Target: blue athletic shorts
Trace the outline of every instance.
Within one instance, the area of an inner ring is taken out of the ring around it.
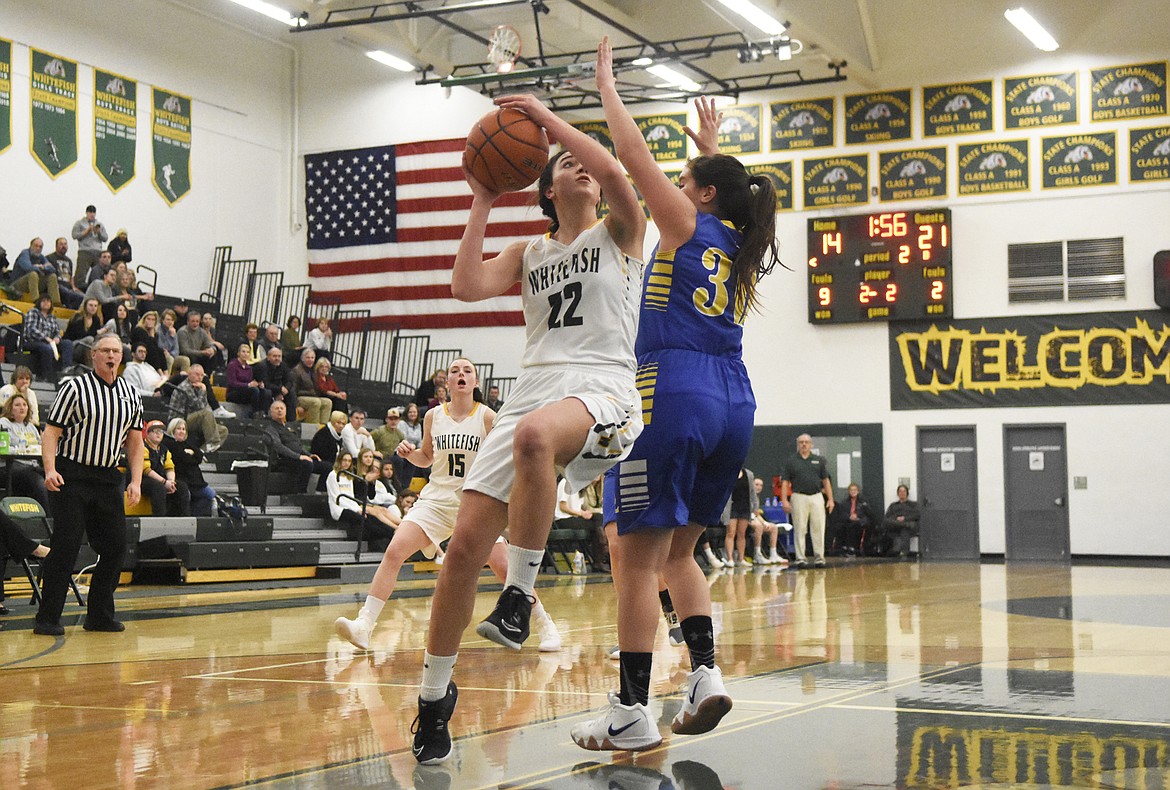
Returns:
[[[692,523],[705,526],[718,523],[750,446],[754,426],[755,400],[743,361],[672,348],[646,355],[640,362],[637,383],[643,399],[644,428],[628,458],[609,470],[605,478],[606,522],[616,519],[619,534],[647,528],[672,528]]]

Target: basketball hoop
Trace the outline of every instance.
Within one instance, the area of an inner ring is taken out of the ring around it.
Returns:
[[[500,25],[495,27],[489,39],[488,60],[494,66],[497,73],[503,74],[511,72],[521,49],[521,40],[518,31],[509,25]]]

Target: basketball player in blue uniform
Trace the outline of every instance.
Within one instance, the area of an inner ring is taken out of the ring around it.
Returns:
[[[598,47],[597,82],[616,153],[642,194],[662,237],[644,278],[636,349],[644,428],[630,455],[612,470],[606,484],[616,483],[618,631],[621,669],[619,693],[610,695],[610,707],[598,718],[572,728],[575,743],[589,750],[645,750],[660,744],[661,736],[647,708],[657,613],[658,573],[664,573],[693,663],[681,708],[670,729],[679,735],[711,731],[732,706],[715,661],[709,588],[692,552],[705,526],[718,520],[746,456],[753,431],[755,400],[742,358],[742,322],[755,301],[757,281],[776,263],[775,194],[768,178],[749,175],[737,159],[716,153],[718,116],[712,103],[699,101],[700,131],[692,134],[703,154],[688,162],[675,186],[662,172],[617,93],[608,39]]]

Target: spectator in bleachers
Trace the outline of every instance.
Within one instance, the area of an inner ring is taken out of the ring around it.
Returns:
[[[68,239],[61,237],[55,241],[55,251],[47,256],[46,260],[54,266],[57,273],[58,288],[64,305],[72,309],[77,309],[82,303],[85,295],[74,285],[74,263],[68,255]]]
[[[333,404],[329,397],[317,396],[315,388],[315,375],[313,366],[316,360],[315,351],[306,347],[301,353],[299,362],[291,370],[291,380],[296,393],[297,404],[304,412],[303,422],[320,425],[328,421],[330,413],[334,410]]]
[[[26,366],[20,365],[14,369],[10,379],[10,383],[0,387],[0,406],[7,402],[14,394],[21,394],[29,404],[31,423],[36,426],[40,426],[39,409],[36,392],[31,386],[33,375],[31,369]]]
[[[263,351],[265,358],[272,348],[280,348],[283,356],[283,346],[281,340],[281,334],[279,326],[273,323],[265,324],[263,338],[258,342]]]
[[[36,309],[28,311],[24,319],[22,333],[24,349],[38,359],[39,370],[42,380],[55,382],[62,367],[72,362],[73,342],[61,337],[61,328],[52,312],[53,300],[47,293],[38,298]]]
[[[228,363],[226,374],[227,381],[226,390],[226,399],[230,402],[248,406],[250,410],[247,416],[251,418],[265,413],[272,399],[260,380],[255,378],[255,367],[249,360],[250,354],[249,347],[242,343],[238,348],[236,358]]]
[[[349,416],[349,422],[343,429],[341,433],[342,447],[357,459],[363,449],[369,449],[372,453],[376,449],[370,432],[364,426],[366,412],[361,409],[355,409]]]
[[[139,284],[133,271],[126,269],[119,268],[119,291],[130,295],[131,297],[127,304],[132,313],[139,316],[152,309],[152,304],[155,297],[154,293],[143,289]]]
[[[917,502],[909,499],[909,488],[902,483],[896,490],[897,500],[891,503],[887,509],[882,525],[884,535],[892,541],[888,555],[904,558],[908,556],[911,536],[918,534],[919,529],[920,511]]]
[[[299,493],[307,492],[312,473],[325,474],[331,469],[330,465],[319,458],[304,452],[301,440],[287,424],[287,407],[283,401],[275,400],[269,408],[269,418],[257,422],[270,449],[272,469],[276,471],[291,471],[295,476],[295,490]]]
[[[866,533],[873,528],[875,520],[869,504],[861,494],[860,487],[855,483],[850,483],[847,490],[847,496],[834,508],[834,535],[830,544],[843,554],[850,556],[862,553],[862,540]]]
[[[124,358],[129,359],[131,338],[134,326],[130,318],[129,310],[126,304],[122,303],[116,305],[113,316],[108,320],[98,332],[99,336],[108,334],[116,336],[122,341]]]
[[[753,533],[756,545],[753,557],[753,565],[760,565],[777,564],[785,562],[779,555],[777,551],[777,544],[780,527],[778,524],[768,521],[764,517],[760,499],[764,486],[763,477],[754,477],[752,481],[752,489],[750,501],[751,515],[749,526]],[[769,547],[765,551],[765,544]]]
[[[435,396],[427,403],[427,410],[446,404],[448,400],[448,393],[445,385],[439,385],[435,387]]]
[[[147,351],[146,362],[163,376],[170,369],[172,362],[159,343],[159,316],[157,312],[150,310],[143,314],[131,332],[131,346],[135,347],[140,344],[145,346]]]
[[[217,370],[223,369],[226,365],[227,359],[227,353],[225,345],[216,338],[216,330],[217,321],[214,315],[210,312],[204,312],[201,317],[201,326],[211,339],[216,351],[215,357],[217,361],[216,366]]]
[[[13,265],[13,280],[9,288],[18,295],[27,295],[27,301],[34,302],[44,293],[51,297],[51,304],[58,306],[62,305],[58,284],[57,270],[42,253],[43,249],[43,239],[35,238],[30,241],[30,246],[19,253]]]
[[[149,497],[152,507],[152,514],[158,516],[186,516],[190,514],[191,496],[186,483],[178,479],[171,453],[163,441],[165,426],[160,420],[150,420],[143,429],[144,443],[144,463],[141,488],[144,496]]]
[[[248,350],[248,357],[247,364],[252,365],[256,364],[264,358],[264,351],[260,346],[258,338],[259,334],[259,327],[254,323],[248,323],[245,327],[243,337],[236,343],[237,351],[240,346],[247,346]]]
[[[93,266],[89,267],[84,284],[87,294],[89,287],[95,282],[102,281],[110,270],[114,268],[108,251],[104,251],[99,254],[97,262]],[[78,281],[78,286],[81,287],[82,283]]]
[[[85,294],[86,299],[97,299],[100,304],[104,321],[114,316],[116,306],[127,301],[131,298],[130,294],[117,292],[116,286],[118,275],[117,270],[110,268],[98,279],[90,283]],[[100,265],[93,270],[100,271]]]
[[[342,412],[336,411],[331,413],[328,422],[318,430],[311,441],[310,454],[318,457],[323,461],[332,465],[335,461],[341,446],[341,432],[347,422],[347,415]],[[325,491],[326,476],[322,476],[318,483],[317,491]]]
[[[582,491],[571,491],[567,478],[562,478],[558,483],[556,507],[554,513],[554,529],[583,530],[592,538],[592,567],[596,572],[609,572],[608,550],[602,551],[604,537],[602,519],[602,514],[586,509]],[[602,533],[602,537],[598,539],[598,533]]]
[[[80,351],[86,352],[91,348],[98,334],[104,323],[101,313],[101,304],[96,298],[87,297],[83,303],[80,310],[72,316],[67,324],[64,337],[74,342],[75,346],[75,352]],[[84,360],[76,360],[88,365],[88,357]]]
[[[412,402],[406,406],[398,429],[403,433],[405,439],[416,447],[422,443],[423,426],[418,405]]]
[[[41,435],[31,418],[32,407],[28,399],[17,391],[6,399],[0,412],[0,430],[9,433],[9,452],[15,455],[40,456]],[[11,470],[12,495],[32,497],[45,508],[49,506],[43,471],[35,460],[18,460],[13,462]]]
[[[492,384],[488,389],[488,393],[484,402],[487,407],[498,413],[505,403],[500,398],[500,391],[498,385]]]
[[[218,357],[218,349],[207,332],[201,327],[201,314],[195,310],[190,310],[187,316],[186,324],[176,332],[176,336],[180,355],[188,358],[193,366],[197,363],[203,366],[210,373],[216,369],[216,361]]]
[[[397,457],[396,450],[398,445],[406,438],[399,428],[401,419],[400,412],[397,408],[390,408],[387,412],[384,424],[370,433],[375,449],[383,459]]]
[[[343,523],[342,519],[345,512],[358,512],[360,508],[359,504],[347,497],[354,497],[354,479],[345,473],[353,471],[353,455],[341,448],[337,455],[330,471],[324,476],[326,480],[326,490],[330,515],[333,521]]]
[[[148,352],[145,344],[139,343],[134,345],[130,363],[126,363],[121,377],[137,389],[140,395],[148,396],[155,395],[166,382],[167,377],[163,375],[147,361]]]
[[[295,419],[296,411],[296,395],[289,368],[283,364],[281,347],[277,345],[267,348],[265,360],[253,366],[254,378],[259,381],[267,392],[266,397],[269,403],[273,401],[281,401],[286,404],[288,414]]]
[[[184,416],[190,430],[202,437],[205,453],[215,452],[223,443],[229,432],[228,428],[216,422],[208,397],[209,389],[204,380],[204,368],[198,364],[194,364],[187,370],[187,377],[175,389],[170,401],[170,409],[178,415]]]
[[[446,385],[447,376],[447,372],[445,368],[440,368],[435,370],[429,379],[421,384],[416,391],[414,399],[414,403],[418,405],[420,409],[425,410],[428,406],[429,402],[435,397],[436,387]]]
[[[121,228],[117,232],[114,238],[110,241],[107,249],[110,252],[113,263],[123,262],[127,264],[132,263],[132,250],[131,245],[128,239],[128,233],[125,228]]]
[[[163,440],[171,454],[175,469],[176,479],[185,483],[190,493],[191,514],[195,516],[213,516],[215,511],[216,491],[205,481],[200,465],[204,459],[203,453],[197,444],[190,441],[186,422],[180,418],[173,418],[168,425],[168,431]]]
[[[348,393],[341,390],[331,372],[332,368],[331,361],[327,358],[319,358],[314,364],[314,391],[316,395],[330,399],[333,410],[349,412]]]
[[[190,367],[190,359],[180,354],[178,346],[176,328],[177,315],[174,310],[168,308],[163,311],[160,325],[158,329],[157,338],[158,343],[168,358],[168,369],[172,368],[177,360],[182,371]]]
[[[96,208],[92,204],[86,207],[85,216],[74,224],[71,235],[78,243],[78,251],[76,277],[75,281],[80,288],[83,282],[88,282],[87,275],[89,269],[98,262],[99,257],[104,250],[104,246],[109,237],[104,225],[96,219]]]
[[[319,358],[330,359],[333,336],[333,333],[329,326],[329,319],[325,317],[319,317],[316,323],[316,327],[308,332],[304,342],[304,347],[313,349]]]
[[[173,308],[175,315],[175,324],[176,328],[181,328],[187,324],[187,318],[190,308],[185,299],[180,298],[174,303]]]
[[[291,315],[288,319],[286,326],[282,333],[281,342],[284,349],[287,353],[295,353],[298,358],[304,347],[302,342],[300,330],[301,324],[300,318],[295,315]]]

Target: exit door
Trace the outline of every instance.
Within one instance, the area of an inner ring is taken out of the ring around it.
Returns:
[[[1005,559],[1010,560],[1042,560],[1068,562],[1070,555],[1067,479],[1067,460],[1065,425],[1004,425],[1004,464],[1005,480],[1006,544]]]
[[[918,431],[918,499],[921,510],[919,552],[923,559],[979,561],[978,481],[975,428],[970,426],[926,427],[919,426]]]

